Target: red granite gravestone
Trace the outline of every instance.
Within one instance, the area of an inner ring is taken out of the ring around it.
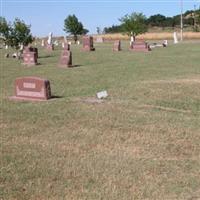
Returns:
[[[48,80],[42,79],[38,77],[20,77],[22,78],[17,78],[15,81],[15,96],[11,97],[11,99],[16,100],[25,100],[38,101],[47,100],[51,98],[51,92],[50,83]]]
[[[60,60],[59,61],[59,65],[57,66],[65,68],[72,67],[72,52],[67,50],[63,50],[61,54]]]
[[[144,41],[142,40],[139,40],[132,42],[130,48],[131,51],[134,51],[147,52],[151,50],[150,46]]]
[[[86,51],[95,51],[95,48],[93,46],[93,37],[89,36],[83,36],[82,40],[83,44],[83,49],[81,50]]]
[[[23,64],[26,65],[37,65],[37,57],[36,52],[31,52],[32,51],[25,53],[24,51],[23,54]]]
[[[23,51],[23,55],[24,53],[35,52],[36,54],[37,60],[38,58],[38,49],[34,47],[24,47]]]
[[[113,51],[121,51],[121,41],[120,40],[117,40],[114,42]]]

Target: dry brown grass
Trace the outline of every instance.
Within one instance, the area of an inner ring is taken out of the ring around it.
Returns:
[[[173,39],[173,33],[167,32],[164,32],[160,33],[146,33],[138,36],[137,38],[139,39],[152,40],[156,40]],[[94,39],[96,39],[98,37],[103,37],[105,41],[106,40],[119,40],[117,39],[124,40],[129,40],[130,38],[129,36],[118,33],[116,34],[110,34],[98,35],[94,35]],[[183,32],[183,37],[186,39],[200,39],[200,33],[194,32],[185,32],[184,34]],[[178,34],[179,39],[180,38],[180,34]]]

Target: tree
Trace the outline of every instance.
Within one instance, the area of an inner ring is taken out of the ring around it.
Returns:
[[[123,32],[124,32],[130,36],[133,36],[135,40],[135,38],[136,36],[143,33],[147,32],[146,17],[141,13],[135,13],[135,12],[130,15],[126,15],[120,19],[118,20],[120,20],[122,24],[122,28]]]
[[[9,41],[9,37],[11,29],[10,23],[9,25],[4,17],[0,17],[0,36],[2,40],[3,40],[6,45],[8,45]]]
[[[19,49],[20,45],[24,45],[25,46],[32,42],[33,40],[33,38],[30,32],[30,25],[26,25],[23,21],[17,18],[15,20],[12,25],[8,24],[5,18],[1,17],[0,20],[0,33],[3,38],[4,38],[5,44],[15,48],[15,49]]]
[[[16,48],[17,49],[21,46],[19,45],[27,46],[28,44],[33,42],[33,38],[31,34],[30,27],[32,26],[28,25],[27,25],[24,23],[25,22],[19,19],[17,17],[13,23],[13,26],[11,30],[11,39],[10,44],[11,46]]]
[[[100,27],[96,27],[97,33],[97,34],[101,34],[101,30]]]
[[[122,32],[122,26],[120,25],[113,25],[110,27],[105,27],[104,30],[105,33],[118,33]]]
[[[149,17],[148,22],[149,25],[154,26],[160,27],[164,27],[166,21],[166,17],[164,15],[158,14],[157,15],[153,15]]]
[[[64,21],[64,28],[63,30],[67,33],[71,33],[73,35],[75,43],[76,43],[77,39],[78,39],[78,35],[84,35],[88,33],[89,32],[88,30],[84,28],[82,23],[78,21],[78,18],[74,15],[69,15]]]

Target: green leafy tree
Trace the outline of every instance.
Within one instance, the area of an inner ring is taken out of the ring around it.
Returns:
[[[12,25],[7,23],[6,19],[2,17],[0,19],[0,31],[1,37],[3,37],[5,44],[15,48],[15,49],[19,49],[20,45],[24,45],[25,46],[32,42],[33,40],[33,38],[30,32],[30,26],[26,25],[23,21],[17,18],[14,21]]]
[[[88,33],[89,31],[86,29],[84,27],[82,23],[78,21],[78,18],[74,15],[69,15],[64,21],[64,28],[63,30],[67,33],[69,33],[73,35],[75,43],[78,39],[78,35],[84,35]]]
[[[100,27],[97,27],[96,30],[97,30],[97,34],[101,34],[101,31]]]
[[[151,26],[164,27],[166,19],[167,18],[163,15],[159,14],[155,15],[153,15],[148,18],[148,24]]]
[[[122,26],[120,25],[113,25],[110,27],[105,27],[104,30],[105,33],[119,33],[123,31]]]
[[[0,17],[0,36],[2,40],[3,40],[6,45],[8,45],[10,37],[11,25],[7,23],[6,19],[4,17]]]
[[[122,24],[121,24],[123,32],[124,32],[130,36],[133,36],[135,40],[135,38],[136,36],[143,33],[147,32],[148,29],[146,23],[146,16],[141,13],[137,13],[135,12],[130,15],[126,15],[120,19],[118,20],[120,20]]]
[[[13,26],[11,30],[11,39],[10,44],[11,46],[16,48],[17,49],[22,45],[27,46],[28,44],[33,42],[33,38],[31,34],[30,25],[27,25],[24,23],[25,22],[19,19],[17,17],[13,23]]]

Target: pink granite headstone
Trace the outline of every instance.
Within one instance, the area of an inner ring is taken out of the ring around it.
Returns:
[[[61,54],[60,60],[59,61],[59,65],[57,66],[65,68],[72,67],[72,52],[67,50],[63,50]]]
[[[15,96],[11,97],[11,99],[16,100],[29,100],[36,101],[43,100],[47,100],[51,98],[51,93],[50,82],[47,80],[37,77],[20,77],[22,78],[17,78],[15,81]]]
[[[82,41],[83,45],[83,49],[81,50],[86,51],[95,51],[95,49],[93,45],[93,37],[89,36],[83,36]]]
[[[35,52],[36,54],[37,60],[38,58],[38,49],[34,47],[31,47],[27,46],[25,47],[24,47],[23,51],[23,55],[24,53]]]
[[[26,65],[30,66],[31,65],[37,65],[37,56],[36,52],[25,49],[27,50],[23,51],[23,64]]]
[[[131,42],[130,49],[132,51],[147,52],[151,50],[150,46],[147,44],[149,43],[147,43],[143,40],[137,40],[133,42]]]
[[[113,51],[121,51],[121,41],[120,40],[116,40],[114,43],[113,47]]]

